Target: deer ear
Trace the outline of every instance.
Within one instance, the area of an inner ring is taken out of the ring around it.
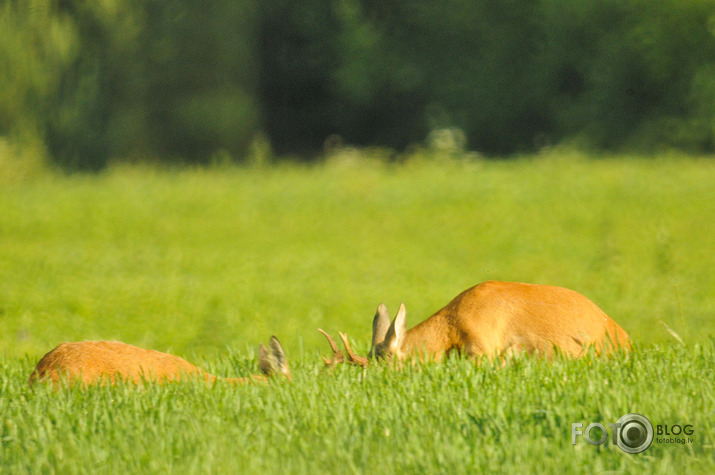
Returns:
[[[383,341],[384,341],[389,327],[390,327],[390,318],[388,310],[384,303],[381,303],[378,308],[373,321],[372,344],[370,353],[372,353],[377,345]]]
[[[388,354],[393,355],[397,353],[402,344],[406,332],[405,327],[405,320],[406,312],[404,304],[402,304],[395,318],[389,326],[385,339],[388,349]]]
[[[259,367],[262,373],[269,376],[273,373],[273,366],[271,362],[271,357],[266,347],[262,343],[259,348],[259,356],[258,361]]]
[[[406,311],[405,304],[401,303],[400,307],[396,316],[392,324],[394,327],[394,331],[396,338],[397,349],[401,346],[403,340],[406,333]]]
[[[281,345],[276,336],[271,336],[269,344],[272,357],[272,361],[276,365],[275,371],[290,380],[291,379],[291,375],[288,364],[283,347]]]

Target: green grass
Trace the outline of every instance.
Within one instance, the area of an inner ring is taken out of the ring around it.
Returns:
[[[511,161],[414,161],[388,166],[366,156],[346,152],[324,165],[162,170],[145,167],[117,167],[99,175],[48,175],[2,183],[0,196],[0,472],[258,472],[368,472],[583,471],[711,472],[715,468],[713,383],[715,318],[715,163],[712,159],[675,157],[589,159],[574,153],[553,153]],[[468,286],[491,279],[553,284],[573,288],[592,299],[633,336],[639,351],[607,360],[542,362],[522,359],[505,368],[479,367],[457,360],[399,370],[342,368],[330,373],[321,373],[318,354],[328,349],[316,329],[348,331],[360,352],[366,352],[375,307],[384,300],[393,312],[403,300],[408,308],[408,327],[420,322]],[[38,358],[61,341],[115,339],[180,355],[218,374],[237,377],[256,371],[255,347],[276,333],[292,361],[294,383],[238,387],[185,384],[134,390],[124,387],[55,393],[27,389],[26,380]],[[571,445],[571,422],[614,422],[629,411],[643,413],[655,424],[693,424],[692,445],[653,444],[643,455],[629,455],[612,446]]]
[[[658,346],[611,359],[548,362],[524,359],[503,368],[479,367],[464,359],[406,368],[374,367],[366,371],[347,366],[324,374],[308,354],[298,359],[293,382],[243,387],[185,383],[135,390],[125,387],[77,390],[55,393],[41,389],[34,392],[23,383],[31,365],[25,360],[7,359],[2,367],[0,471],[7,473],[56,471],[60,473],[265,473],[430,473],[523,472],[540,473],[621,471],[635,473],[711,473],[715,467],[713,422],[715,407],[712,378],[705,378],[715,363],[715,345],[713,340],[690,347]],[[608,442],[600,447],[589,445],[582,436],[571,446],[571,423],[611,423],[630,411],[645,414],[654,425],[693,425],[692,444],[674,445],[655,442],[641,455],[628,455]],[[218,363],[237,367],[246,375],[252,368],[245,360],[220,357]]]

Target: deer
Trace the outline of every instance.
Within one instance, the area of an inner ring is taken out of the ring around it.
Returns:
[[[520,353],[535,354],[551,358],[557,353],[577,358],[589,353],[590,347],[598,354],[609,354],[620,348],[627,350],[631,349],[629,335],[593,302],[576,291],[556,286],[512,282],[486,281],[463,291],[444,307],[410,330],[406,330],[406,309],[403,302],[392,322],[387,307],[383,304],[379,305],[373,320],[371,348],[367,358],[357,355],[351,348],[346,334],[338,332],[348,354],[341,352],[328,332],[318,329],[328,340],[334,355],[330,358],[322,357],[328,367],[346,361],[364,368],[370,360],[398,359],[403,360],[413,357],[437,361],[455,351],[475,360],[485,357],[491,361],[498,357],[501,361]]]
[[[113,385],[119,381],[140,384],[147,381],[160,383],[175,382],[191,379],[203,380],[208,383],[223,382],[231,384],[247,384],[253,382],[266,382],[271,375],[280,375],[289,380],[291,375],[283,348],[276,337],[271,336],[268,349],[262,343],[259,348],[259,368],[262,374],[252,375],[248,378],[224,378],[212,375],[182,358],[171,354],[143,348],[118,341],[90,341],[64,342],[43,356],[29,377],[28,383],[32,386],[38,382],[52,382],[55,389],[64,384],[71,386],[78,384],[84,387],[97,384],[101,385],[108,384]]]

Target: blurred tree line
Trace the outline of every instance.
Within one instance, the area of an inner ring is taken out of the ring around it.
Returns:
[[[307,157],[321,150],[327,137],[338,135],[347,143],[401,148],[424,139],[433,129],[456,128],[464,131],[469,148],[492,155],[528,151],[567,140],[598,149],[632,149],[647,151],[664,146],[699,152],[715,152],[715,0],[400,0],[21,0],[0,0],[0,139],[17,144],[40,142],[54,162],[69,168],[100,169],[111,158],[153,157],[160,160],[204,162],[219,153],[240,159],[256,139],[265,136],[278,153]]]

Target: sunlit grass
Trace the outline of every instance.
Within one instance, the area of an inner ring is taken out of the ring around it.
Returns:
[[[593,160],[555,154],[513,161],[493,162],[478,160],[435,162],[416,160],[398,166],[373,161],[334,160],[327,165],[251,169],[237,168],[160,170],[144,167],[119,167],[98,175],[75,175],[9,185],[0,189],[0,352],[39,355],[60,341],[84,339],[118,339],[141,345],[188,354],[222,351],[227,345],[253,346],[275,332],[290,350],[323,347],[316,327],[346,331],[362,342],[369,337],[370,318],[379,302],[386,302],[393,312],[403,300],[408,307],[408,325],[419,322],[467,287],[490,278],[569,286],[592,299],[642,343],[674,340],[665,325],[686,341],[693,341],[715,329],[714,263],[715,167],[711,159],[631,158]]]
[[[3,383],[0,401],[0,469],[7,473],[49,471],[68,473],[120,472],[181,473],[231,472],[308,473],[473,473],[481,471],[515,472],[614,471],[661,473],[686,470],[705,474],[713,469],[713,379],[706,377],[715,361],[714,339],[690,346],[656,346],[607,359],[559,360],[517,359],[505,367],[477,366],[466,360],[453,359],[437,364],[372,367],[367,370],[344,366],[325,373],[309,354],[298,355],[293,384],[282,382],[239,387],[220,384],[208,386],[199,382],[137,388],[126,386],[77,389],[55,393],[44,388],[28,389],[23,378],[30,368],[27,361],[10,358],[2,359]],[[596,448],[581,438],[571,446],[571,423],[601,422],[606,426],[630,411],[644,414],[655,425],[692,424],[692,444],[653,443],[642,455],[627,455],[609,442]],[[240,372],[254,369],[244,365]],[[220,358],[218,366],[228,363]]]
[[[42,175],[34,179],[14,180],[0,187],[0,472],[115,473],[260,473],[428,473],[617,471],[659,473],[713,471],[713,335],[715,328],[714,260],[715,161],[680,157],[591,158],[556,150],[539,156],[507,161],[413,158],[404,163],[386,163],[351,151],[321,165],[163,170],[144,166],[119,166],[98,175]],[[408,308],[408,326],[418,323],[467,287],[490,278],[569,286],[592,299],[633,336],[638,351],[610,359],[548,362],[524,358],[500,369],[459,360],[401,368],[374,367],[365,372],[349,366],[323,373],[318,355],[328,349],[317,329],[348,331],[360,353],[366,352],[374,310],[383,301],[394,311],[403,300]],[[295,373],[293,383],[237,387],[190,384],[63,391],[30,390],[25,382],[38,358],[63,340],[112,339],[179,354],[217,375],[242,376],[256,372],[255,347],[271,334],[279,335]],[[643,413],[655,424],[693,424],[695,443],[688,445],[655,444],[642,455],[630,456],[611,446],[571,445],[571,422],[614,422],[629,411]]]

